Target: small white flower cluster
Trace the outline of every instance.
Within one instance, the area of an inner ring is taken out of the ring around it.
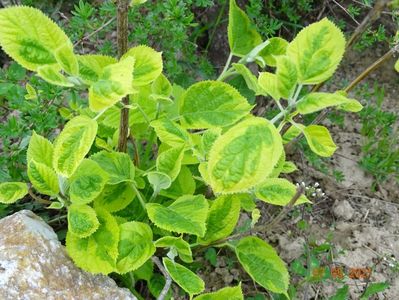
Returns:
[[[312,185],[307,186],[305,182],[302,181],[301,183],[297,183],[296,185],[297,187],[302,186],[304,189],[305,187],[305,195],[308,197],[318,198],[326,196],[325,195],[325,194],[321,188],[319,183],[317,182],[316,182]]]
[[[384,256],[383,259],[388,265],[391,268],[399,268],[399,263],[396,259],[396,258],[392,256],[393,257],[389,256],[389,257]]]

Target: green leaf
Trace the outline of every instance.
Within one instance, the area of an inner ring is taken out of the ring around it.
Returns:
[[[182,239],[182,237],[165,236],[159,239],[155,242],[155,246],[158,248],[174,248],[177,252],[178,253],[181,260],[187,263],[191,263],[193,262],[192,253],[190,246],[186,241]]]
[[[215,292],[202,294],[194,298],[194,300],[244,300],[243,294],[241,288],[241,284],[235,287],[226,287],[219,290]]]
[[[349,289],[348,285],[345,284],[342,288],[338,289],[335,295],[329,298],[329,300],[347,300],[349,296]]]
[[[30,181],[35,189],[42,194],[53,196],[58,195],[59,191],[58,179],[56,174],[52,168],[42,163],[38,163],[34,160],[32,158],[28,164],[28,169],[27,173]]]
[[[241,208],[247,212],[252,212],[255,208],[256,210],[256,205],[255,200],[253,196],[249,194],[239,194],[240,198],[240,202]]]
[[[259,72],[258,82],[259,88],[258,93],[261,95],[270,96],[275,100],[279,100],[281,96],[279,91],[279,87],[278,80],[276,75],[269,72],[261,72],[260,74]]]
[[[394,68],[398,73],[399,71],[399,58],[395,63]]]
[[[173,103],[173,102],[169,97],[171,96],[172,92],[172,86],[168,79],[167,79],[165,75],[161,74],[160,74],[154,82],[152,83],[151,87],[152,95],[151,95],[153,99],[158,100],[166,100]]]
[[[135,169],[133,164],[128,154],[119,152],[112,152],[103,151],[96,153],[89,158],[94,161],[105,171],[108,173],[109,177],[108,184],[117,184],[122,182],[129,181],[133,182],[135,175]]]
[[[146,262],[155,252],[155,248],[153,242],[153,234],[151,228],[147,224],[139,222],[127,222],[120,225],[119,255],[117,262],[117,271],[122,274],[136,270]]]
[[[269,43],[259,54],[267,65],[274,67],[276,66],[276,57],[281,55],[285,55],[286,53],[287,47],[289,43],[284,39],[279,37],[275,37],[268,39]]]
[[[206,229],[205,225],[208,212],[208,203],[203,195],[186,195],[179,198],[167,207],[156,203],[150,203],[146,205],[148,216],[151,221],[157,226],[166,230],[179,233],[187,233],[196,235],[202,237],[204,236]]]
[[[296,86],[297,80],[297,72],[295,64],[291,60],[288,56],[279,56],[275,58],[277,67],[276,71],[277,83],[277,88],[279,93],[283,98],[288,99],[293,95]]]
[[[163,259],[163,263],[167,271],[170,275],[173,280],[184,290],[191,296],[195,294],[201,293],[205,288],[205,284],[203,280],[198,276],[194,273],[185,267],[169,259],[164,257]]]
[[[173,182],[170,187],[160,192],[160,195],[165,196],[169,198],[176,199],[181,196],[186,195],[193,195],[195,191],[196,187],[195,181],[191,172],[188,167],[187,167],[183,165],[181,168],[180,172],[176,179]]]
[[[250,89],[256,93],[257,93],[259,89],[258,82],[256,77],[245,65],[236,63],[234,63],[232,64],[237,73],[241,75],[244,79],[249,89]]]
[[[100,224],[97,218],[96,213],[94,209],[87,205],[79,205],[73,204],[68,207],[68,229],[71,233],[80,238],[85,238],[91,235],[98,229]]]
[[[36,161],[37,163],[41,163],[44,164],[49,167],[52,167],[53,153],[53,146],[51,142],[45,138],[39,135],[34,131],[29,142],[28,148],[27,151],[27,161],[28,165],[29,163],[32,159]]]
[[[188,132],[176,123],[166,118],[162,118],[164,119],[159,119],[151,122],[151,126],[154,128],[157,135],[161,142],[166,144],[172,147],[179,147],[184,144],[188,142],[190,138]]]
[[[281,138],[276,128],[268,121],[262,118],[251,117],[232,127],[215,142],[209,155],[208,170],[210,185],[215,193],[236,193],[246,191],[260,183],[272,172],[273,168],[279,159],[283,150]]]
[[[216,127],[218,128],[213,128],[209,129],[202,135],[201,139],[201,143],[202,151],[203,151],[205,155],[207,155],[211,149],[215,141],[220,137],[222,130],[223,129]]]
[[[181,163],[183,158],[184,152],[184,146],[180,146],[175,148],[171,148],[159,154],[156,161],[156,166],[158,171],[168,175],[171,178],[172,182],[175,180],[179,173],[181,168]]]
[[[85,156],[89,151],[97,133],[97,122],[85,116],[77,116],[69,121],[55,141],[54,148],[53,167],[57,173],[69,178],[75,171]]]
[[[292,124],[284,134],[283,137],[283,144],[287,144],[288,143],[295,138],[300,134],[302,133],[302,130],[296,126],[293,125]]]
[[[337,147],[333,141],[329,132],[327,128],[319,125],[309,125],[303,131],[309,146],[313,152],[320,156],[325,157],[329,157],[333,155]]]
[[[276,205],[283,206],[287,205],[296,193],[296,186],[287,180],[282,178],[269,178],[260,185],[256,187],[255,195],[259,199],[267,203]],[[303,203],[308,203],[310,202],[305,195],[301,195],[299,199],[296,201],[295,206]]]
[[[127,57],[114,64],[110,64],[104,67],[98,81],[91,85],[89,89],[89,106],[91,110],[97,112],[109,108],[119,101],[127,95],[133,92],[132,81],[133,76],[132,74],[135,63],[134,57]]]
[[[46,81],[52,84],[65,87],[72,87],[73,83],[69,82],[67,78],[62,74],[61,73],[61,68],[57,65],[45,65],[37,68],[38,76],[39,76]]]
[[[136,6],[144,3],[148,1],[146,0],[131,0],[130,5],[131,6]]]
[[[16,6],[7,8],[0,9],[0,44],[5,52],[22,66],[31,71],[36,71],[40,66],[47,65],[55,65],[59,64],[66,71],[72,74],[75,74],[77,63],[75,55],[73,53],[73,46],[71,42],[64,32],[51,20],[39,10],[31,7],[23,6]]]
[[[3,182],[5,183],[0,183],[0,203],[8,204],[16,202],[18,200],[23,198],[28,192],[28,188],[26,183],[18,182]]]
[[[36,100],[38,95],[37,94],[37,93],[34,87],[28,83],[27,82],[25,86],[27,93],[25,96],[25,99],[28,100]]]
[[[234,0],[230,0],[229,16],[228,31],[228,39],[231,53],[237,56],[242,57],[250,53],[252,49],[262,43],[262,39],[260,35],[256,30],[255,26],[250,20],[243,10],[239,8]]]
[[[201,81],[189,87],[184,94],[181,100],[182,102],[180,110],[182,127],[192,129],[199,129],[228,126],[232,125],[249,113],[251,108],[246,99],[234,88],[228,84],[222,82],[212,81]]]
[[[154,81],[162,72],[163,67],[162,58],[162,53],[157,51],[147,46],[141,45],[136,47],[131,48],[123,55],[122,59],[128,57],[133,57],[135,60],[133,75],[133,86],[143,86],[148,84]]]
[[[105,67],[109,65],[117,63],[117,61],[115,58],[108,56],[87,54],[89,55],[79,55],[77,56],[79,64],[79,75],[86,83],[91,84],[99,80],[102,74]]]
[[[77,58],[73,52],[73,46],[69,44],[63,44],[55,50],[54,54],[55,58],[62,69],[66,72],[73,75],[78,75],[79,69],[78,61]]]
[[[366,300],[370,298],[371,296],[375,294],[383,291],[389,288],[390,284],[387,282],[381,282],[379,283],[370,283],[367,288],[364,292],[362,296],[361,295],[360,300]]]
[[[164,189],[168,189],[171,185],[172,181],[170,177],[166,174],[161,172],[152,171],[154,172],[148,172],[147,175],[148,180],[151,185],[152,185],[153,189],[156,194],[160,191]]]
[[[268,244],[262,240],[256,237],[245,237],[239,241],[235,249],[236,254],[245,271],[250,275],[252,279],[266,289],[276,293],[282,293],[286,294],[289,283],[289,276],[288,271],[284,263],[277,254],[275,250]]]
[[[70,180],[70,188],[69,193],[71,202],[77,204],[86,204],[91,202],[100,194],[108,180],[108,175],[95,161],[88,159],[84,159],[76,171],[73,175]]]
[[[66,237],[66,250],[76,265],[86,271],[93,273],[101,273],[106,275],[116,270],[116,261],[118,254],[119,232],[120,232],[118,224],[115,218],[105,210],[97,208],[96,210],[97,218],[100,224],[97,230],[93,234],[86,238],[79,238],[68,230]]]
[[[233,231],[235,227],[238,220],[241,206],[240,195],[233,194],[235,195],[224,195],[217,198],[213,201],[209,211],[206,225],[207,229],[206,233],[204,237],[198,239],[198,242],[203,245],[206,245],[218,240],[222,239],[230,235]]]
[[[128,182],[122,182],[122,183],[110,185],[106,185],[98,196],[94,201],[95,207],[100,207],[105,209],[110,212],[116,212],[121,210],[127,207],[134,199],[136,195],[132,186],[132,183]]]
[[[286,174],[291,173],[297,170],[298,170],[298,169],[294,163],[290,161],[285,161],[283,165],[283,167],[281,171],[281,173],[285,173]]]
[[[288,45],[287,54],[296,65],[298,72],[298,82],[302,84],[316,84],[324,81],[332,76],[339,64],[343,56],[345,49],[345,38],[341,30],[325,17],[320,21],[312,24],[302,29],[293,41]]]
[[[345,110],[345,105],[349,105],[347,110],[356,112],[362,110],[362,105],[358,101],[354,99],[350,99],[338,93],[330,94],[332,93],[323,93],[311,93],[307,95],[297,102],[297,109],[299,113],[303,114],[307,114],[322,110],[327,107],[336,106]],[[353,107],[352,110],[349,108]]]

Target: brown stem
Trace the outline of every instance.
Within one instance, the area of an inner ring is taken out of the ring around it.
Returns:
[[[52,203],[53,202],[45,199],[43,199],[39,197],[34,194],[31,188],[29,188],[28,192],[31,197],[37,202],[43,204],[48,205]]]
[[[347,92],[351,91],[356,85],[366,77],[373,71],[386,61],[393,56],[394,53],[398,51],[399,47],[398,45],[397,45],[392,48],[386,53],[366,69],[345,88],[344,91]]]
[[[158,300],[164,300],[170,288],[172,281],[171,277],[164,267],[160,261],[158,257],[154,256],[152,257],[152,261],[156,264],[158,268],[165,278],[165,284],[162,290],[157,299]]]
[[[128,18],[129,0],[117,0],[117,36],[118,54],[119,59],[126,53],[128,45]],[[121,100],[124,106],[121,110],[119,132],[118,147],[118,151],[123,152],[127,152],[127,141],[129,133],[129,109],[126,107],[129,103],[129,97],[127,96]]]
[[[363,20],[355,30],[351,36],[347,44],[347,49],[351,48],[367,28],[370,25],[377,20],[380,16],[383,10],[388,4],[391,0],[380,0],[376,1],[374,6]]]

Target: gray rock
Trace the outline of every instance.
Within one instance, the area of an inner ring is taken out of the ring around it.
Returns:
[[[24,210],[0,220],[0,299],[9,300],[21,299],[28,300],[44,299],[48,300],[69,299],[136,299],[127,289],[119,288],[111,278],[101,275],[93,275],[77,268],[67,254],[65,249],[58,240],[54,231],[40,218],[30,211]]]

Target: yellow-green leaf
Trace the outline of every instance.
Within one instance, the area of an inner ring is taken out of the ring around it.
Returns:
[[[77,56],[79,64],[79,75],[86,83],[90,84],[98,81],[102,74],[105,67],[109,65],[117,63],[117,61],[115,58],[108,56],[87,54],[89,55],[81,55]]]
[[[16,202],[18,200],[23,198],[28,192],[28,188],[26,183],[18,182],[3,182],[5,183],[0,183],[0,203],[8,204]]]
[[[130,57],[127,57],[114,64],[110,64],[104,67],[98,81],[92,84],[89,89],[89,106],[91,110],[97,112],[109,108],[119,101],[127,95],[133,92],[132,83],[132,74],[135,62],[134,58]]]
[[[70,187],[69,193],[72,203],[79,204],[86,204],[92,202],[95,198],[99,196],[108,180],[108,175],[95,161],[88,159],[84,159],[76,171],[71,178]]]
[[[244,11],[238,7],[235,0],[230,0],[229,14],[228,33],[228,39],[231,53],[237,56],[242,57],[250,53],[252,49],[262,43],[262,39],[260,35],[256,30],[256,28]]]
[[[77,65],[75,56],[73,53],[73,46],[71,42],[64,32],[51,20],[39,10],[32,7],[22,6],[16,6],[7,8],[0,9],[0,44],[4,51],[21,65],[29,70],[37,71],[38,67],[45,65],[60,65],[64,70],[73,74]]]
[[[261,72],[259,75],[258,79],[258,83],[259,87],[258,94],[267,96],[271,96],[274,100],[279,100],[281,96],[279,91],[278,84],[277,76],[276,75],[269,72]]]
[[[59,188],[58,179],[56,174],[52,168],[42,163],[38,163],[33,159],[31,159],[28,164],[28,169],[27,173],[30,181],[35,189],[42,194],[53,196],[57,195],[59,192]]]
[[[175,148],[171,148],[159,154],[157,158],[156,163],[157,171],[161,172],[168,175],[171,178],[172,182],[175,180],[179,173],[181,168],[181,163],[183,158],[184,152],[184,146],[180,146]]]
[[[207,221],[207,229],[206,233],[204,237],[198,239],[198,242],[203,245],[206,245],[218,240],[226,237],[230,235],[233,231],[235,227],[238,220],[241,206],[240,197],[239,193],[232,195],[224,195],[219,197],[213,201],[211,206],[209,210]]]
[[[187,233],[196,235],[202,237],[204,236],[206,229],[205,225],[208,212],[208,203],[203,195],[186,195],[179,198],[167,207],[156,203],[150,203],[146,205],[146,207],[149,219],[157,226],[166,230],[179,233]]]
[[[293,41],[288,45],[287,54],[296,65],[298,72],[298,81],[302,84],[316,84],[324,81],[332,76],[339,64],[343,56],[345,49],[345,37],[339,28],[326,18],[320,21],[312,24],[302,29]]]
[[[120,239],[118,249],[119,247],[119,255],[117,261],[117,269],[118,273],[124,274],[135,270],[142,266],[155,252],[155,247],[153,243],[153,236],[151,228],[147,224],[139,222],[127,222],[120,225]]]
[[[251,108],[247,101],[235,88],[228,84],[216,81],[201,81],[189,87],[184,94],[181,100],[182,102],[180,110],[181,118],[182,116],[181,123],[184,128],[197,129],[220,127],[232,125],[249,113]]]
[[[29,163],[32,159],[36,161],[37,163],[41,163],[47,165],[48,167],[52,167],[53,153],[53,146],[51,142],[42,136],[37,134],[34,130],[29,143],[27,151],[27,161],[28,165]]]
[[[209,155],[208,172],[210,184],[214,192],[219,193],[234,193],[246,191],[260,183],[272,172],[273,168],[279,159],[283,150],[281,137],[276,128],[266,119],[253,117],[247,119],[232,127],[227,132],[217,139],[213,145]]]
[[[194,298],[194,300],[244,300],[243,294],[241,288],[241,284],[237,285],[239,286],[233,287],[226,287],[219,290],[215,292],[202,294]]]
[[[163,259],[163,263],[167,271],[170,275],[174,282],[175,282],[184,290],[191,296],[197,294],[201,293],[205,288],[205,284],[203,280],[197,275],[190,270],[183,266],[169,259],[164,257]]]
[[[332,139],[328,129],[323,126],[317,125],[308,125],[304,130],[304,134],[311,150],[320,156],[325,157],[329,157],[333,155],[337,147]]]
[[[165,236],[159,239],[155,242],[155,246],[158,248],[167,248],[174,249],[178,254],[181,260],[187,263],[191,263],[193,262],[192,253],[190,246],[186,241],[182,239],[182,237]]]
[[[91,235],[98,229],[100,224],[97,218],[96,213],[94,209],[87,205],[79,205],[73,204],[68,207],[68,229],[71,233],[80,238],[85,238]]]
[[[358,101],[354,99],[350,99],[338,93],[327,93],[317,92],[308,94],[299,101],[297,103],[297,109],[299,113],[303,114],[307,114],[319,111],[327,107],[336,106],[341,109],[345,110],[345,105],[349,105],[347,110],[356,112],[362,110],[362,105]],[[352,110],[349,108],[353,107]]]
[[[129,181],[133,182],[135,175],[135,169],[133,164],[128,154],[119,152],[114,152],[100,151],[91,156],[90,159],[96,162],[102,169],[108,173],[109,177],[108,184],[117,184],[125,181]]]
[[[71,87],[74,85],[62,74],[61,73],[61,68],[57,65],[42,65],[44,66],[40,66],[37,68],[38,76],[39,76],[46,81],[52,84],[65,87]]]
[[[245,270],[251,277],[252,279],[263,287],[275,293],[279,293],[286,294],[289,283],[289,276],[288,271],[284,263],[277,254],[275,250],[268,244],[262,240],[256,237],[245,237],[237,244],[235,251],[239,261]]]
[[[141,45],[136,47],[131,48],[123,55],[122,59],[128,57],[133,57],[135,60],[133,75],[133,86],[143,86],[148,84],[154,81],[162,72],[163,68],[162,57],[162,53],[158,52],[153,49],[145,45]]]
[[[97,230],[93,234],[86,238],[80,238],[69,231],[66,236],[66,250],[76,265],[86,271],[93,273],[101,273],[106,275],[112,272],[116,271],[116,261],[118,254],[119,232],[120,232],[118,224],[115,218],[108,212],[106,210],[97,208],[95,211],[100,224]]]
[[[151,126],[154,128],[157,135],[161,142],[166,144],[172,147],[179,147],[184,144],[188,142],[190,138],[188,132],[176,123],[166,118],[162,118],[151,122]]]
[[[256,188],[255,194],[257,198],[267,203],[275,205],[284,206],[289,203],[296,193],[296,186],[287,180],[282,178],[269,178],[257,187]],[[295,205],[297,205],[310,202],[305,195],[301,195],[299,199],[296,201]]]
[[[279,93],[283,98],[288,99],[293,95],[296,86],[297,80],[297,72],[295,64],[291,60],[288,56],[279,56],[275,58],[277,67],[276,72],[277,88]]]
[[[196,187],[195,180],[193,179],[193,175],[188,167],[187,167],[183,165],[181,168],[179,175],[177,177],[170,186],[170,187],[161,191],[160,190],[160,195],[164,196],[169,198],[176,199],[181,196],[186,195],[193,195],[195,191]]]
[[[94,206],[103,208],[110,212],[114,212],[119,211],[123,209],[129,205],[134,199],[136,195],[132,186],[132,183],[128,182],[122,182],[122,183],[110,185],[106,185],[98,196],[94,201]]]
[[[268,39],[269,43],[259,54],[267,65],[274,67],[276,66],[276,58],[280,55],[285,55],[286,53],[287,47],[289,43],[284,39],[279,37],[275,37]]]
[[[53,166],[56,172],[66,177],[70,177],[75,171],[83,159],[90,149],[97,132],[97,122],[85,116],[77,116],[69,121],[55,141],[54,148]]]
[[[255,75],[243,64],[234,63],[232,64],[237,73],[241,75],[244,79],[249,89],[250,89],[256,93],[257,93],[259,89],[257,79]]]

